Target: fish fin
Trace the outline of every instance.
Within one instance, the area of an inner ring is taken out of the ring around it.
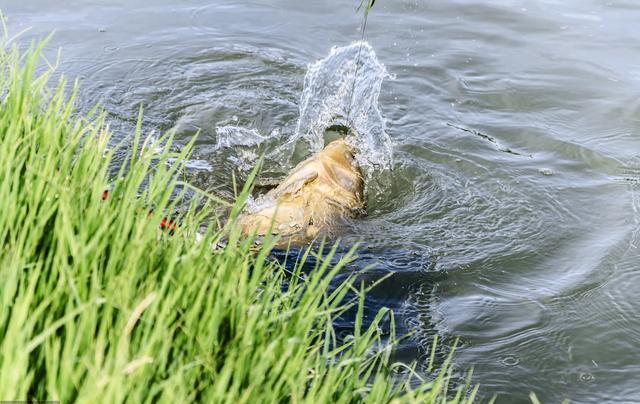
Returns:
[[[307,184],[311,182],[317,178],[319,174],[316,168],[312,165],[308,165],[300,170],[295,172],[287,178],[275,190],[278,196],[283,196],[289,194],[294,194],[304,187]]]

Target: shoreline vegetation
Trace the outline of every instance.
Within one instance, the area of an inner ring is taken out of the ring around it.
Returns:
[[[242,239],[233,223],[250,191],[248,184],[239,194],[226,225],[211,220],[219,203],[200,193],[187,197],[187,189],[179,179],[193,144],[175,153],[170,135],[154,141],[142,136],[140,126],[125,149],[129,154],[116,176],[110,170],[116,148],[112,148],[104,115],[97,108],[82,117],[73,104],[78,85],[69,93],[64,79],[50,84],[53,68],[47,68],[41,53],[46,41],[22,52],[6,37],[0,39],[0,279],[0,400],[53,400],[63,402],[326,402],[473,402],[477,390],[465,385],[453,386],[454,372],[448,359],[425,380],[410,366],[392,362],[393,347],[399,341],[393,330],[393,312],[381,310],[367,328],[363,326],[365,288],[352,278],[335,287],[328,284],[350,259],[349,253],[333,266],[329,264],[336,250],[327,248],[313,271],[302,272],[301,261],[313,251],[304,251],[292,274],[269,258],[270,240],[256,253],[251,239]],[[357,311],[352,335],[338,340],[332,322],[347,310]],[[180,209],[179,226],[173,233],[160,229],[166,214]],[[207,228],[200,242],[196,242],[196,229]],[[109,198],[100,197],[109,188]]]

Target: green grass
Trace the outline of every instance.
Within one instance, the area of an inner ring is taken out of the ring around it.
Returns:
[[[109,149],[109,133],[102,115],[79,116],[74,106],[75,91],[66,92],[67,82],[51,83],[52,69],[39,73],[44,65],[39,44],[22,54],[6,40],[0,45],[0,310],[0,400],[59,400],[63,402],[229,402],[418,402],[473,401],[473,393],[465,387],[447,392],[451,372],[447,364],[428,381],[418,382],[415,372],[395,372],[406,366],[390,362],[396,336],[382,336],[379,329],[382,322],[394,324],[391,311],[378,312],[371,327],[362,327],[364,290],[352,280],[330,289],[329,282],[349,258],[330,268],[326,258],[304,277],[299,264],[292,275],[268,258],[270,240],[259,252],[251,252],[252,242],[241,238],[232,223],[250,190],[245,186],[231,212],[231,220],[223,226],[210,220],[220,202],[202,197],[187,199],[180,178],[192,144],[175,153],[169,136],[147,145],[138,129],[127,146],[129,157],[117,175],[110,174],[115,148]],[[352,337],[338,341],[332,327],[334,319],[349,308],[359,307]],[[180,226],[173,236],[158,229],[165,212],[173,212],[181,206]],[[195,229],[208,228],[201,242],[196,242]],[[112,192],[104,202],[100,195],[108,187]],[[223,238],[227,244],[215,248]],[[151,206],[156,214],[147,217]]]

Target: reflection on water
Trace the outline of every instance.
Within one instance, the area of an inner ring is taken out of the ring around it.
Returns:
[[[637,264],[640,253],[640,50],[638,20],[640,4],[626,0],[543,0],[536,2],[484,0],[425,1],[421,0],[378,1],[370,16],[366,38],[379,63],[391,76],[382,82],[377,107],[385,118],[376,125],[392,140],[393,166],[371,177],[367,218],[351,223],[344,246],[360,240],[363,253],[349,271],[377,264],[370,276],[393,274],[367,301],[370,310],[387,305],[396,311],[403,332],[414,331],[416,336],[402,344],[399,357],[424,363],[424,350],[435,333],[449,341],[460,336],[462,343],[454,359],[460,368],[475,367],[474,381],[480,383],[483,398],[498,394],[500,402],[526,402],[530,390],[546,403],[568,398],[577,402],[636,401],[640,399],[640,316],[640,274]],[[266,152],[265,181],[277,179],[306,152],[302,149],[287,157],[274,152],[297,135],[305,76],[311,64],[360,38],[361,17],[355,13],[355,1],[304,2],[293,0],[218,1],[117,0],[104,5],[88,0],[61,3],[9,0],[1,4],[13,30],[33,26],[26,38],[57,32],[49,47],[52,57],[62,45],[61,71],[82,81],[82,106],[87,109],[99,101],[109,110],[112,126],[120,138],[128,136],[141,103],[145,108],[145,128],[157,131],[174,129],[182,143],[199,133],[191,174],[198,185],[231,196],[230,172],[247,170],[255,156]]]

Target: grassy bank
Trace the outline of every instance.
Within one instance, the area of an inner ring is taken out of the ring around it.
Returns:
[[[416,383],[416,376],[398,376],[395,371],[403,366],[389,362],[394,336],[382,338],[377,324],[393,315],[383,310],[369,328],[361,327],[361,309],[351,337],[338,342],[332,328],[333,320],[350,305],[362,305],[362,289],[351,281],[329,290],[328,283],[345,261],[334,267],[320,263],[309,275],[289,274],[268,259],[268,245],[256,254],[251,252],[252,241],[240,239],[232,225],[210,225],[216,201],[196,198],[185,203],[184,188],[178,181],[191,145],[174,154],[169,137],[146,143],[139,130],[132,138],[129,157],[116,177],[108,172],[115,149],[108,149],[109,133],[100,115],[80,117],[74,109],[74,94],[65,92],[66,82],[50,83],[51,71],[36,73],[43,60],[37,47],[23,54],[5,43],[0,46],[0,328],[0,400],[59,400],[63,402],[252,402],[321,402],[458,401],[467,391],[447,392],[449,373],[445,369],[429,382]],[[160,229],[164,217],[183,206],[175,234]],[[244,189],[230,215],[234,218],[248,192]],[[201,243],[195,241],[195,229],[208,228]],[[211,248],[223,239],[227,241],[223,247]],[[345,300],[349,291],[360,298]],[[109,198],[103,198],[103,191],[109,188]]]

